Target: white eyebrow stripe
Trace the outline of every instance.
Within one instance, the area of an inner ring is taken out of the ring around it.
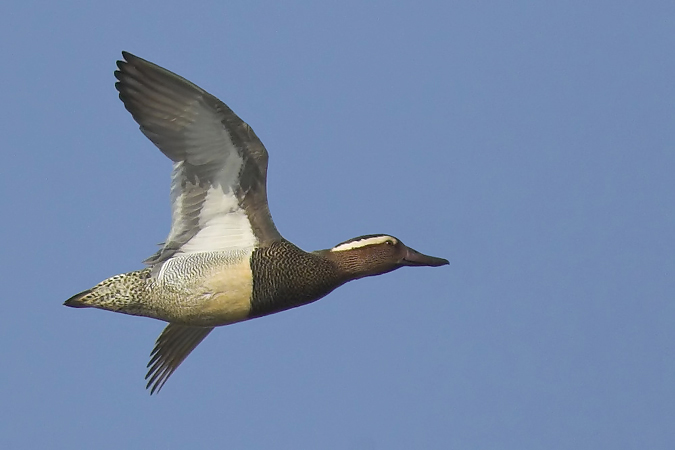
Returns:
[[[339,245],[335,247],[330,250],[331,252],[340,251],[353,250],[351,249],[361,248],[370,245],[382,244],[388,241],[393,241],[394,245],[398,242],[396,239],[390,236],[383,235],[383,236],[370,237],[368,238],[352,241]]]

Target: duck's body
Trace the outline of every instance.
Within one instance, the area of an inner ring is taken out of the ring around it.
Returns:
[[[148,268],[112,277],[68,300],[67,306],[95,306],[99,308],[129,314],[149,317],[187,326],[216,327],[270,314],[312,302],[321,298],[340,285],[351,279],[330,257],[330,253],[322,257],[320,253],[307,253],[283,239],[264,248],[240,249],[230,252],[207,252],[177,255],[162,263],[159,268]]]
[[[308,253],[282,238],[273,223],[267,203],[266,186],[267,152],[253,130],[220,101],[192,83],[158,66],[124,52],[125,61],[119,61],[116,86],[126,107],[140,125],[142,131],[163,153],[174,161],[171,192],[172,204],[172,228],[161,250],[147,260],[148,268],[112,277],[66,301],[67,306],[96,308],[159,319],[170,323],[157,340],[146,377],[152,392],[161,388],[171,374],[213,328],[274,313],[316,301],[350,280],[385,273],[406,265],[437,266],[447,264],[447,260],[419,254],[389,235],[362,236],[339,244],[331,249]]]

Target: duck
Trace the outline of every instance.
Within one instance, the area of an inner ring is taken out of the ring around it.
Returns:
[[[223,102],[183,77],[128,52],[123,52],[114,74],[120,99],[143,133],[173,164],[170,193],[172,213],[170,232],[158,251],[144,261],[146,268],[113,276],[65,301],[65,307],[92,308],[157,319],[168,323],[155,342],[145,377],[151,395],[160,391],[169,378],[187,357],[215,328],[272,314],[315,302],[349,281],[387,273],[403,267],[436,267],[449,264],[449,260],[423,254],[403,244],[401,240],[386,234],[372,234],[355,237],[327,249],[306,252],[282,237],[271,218],[266,187],[268,152],[251,127],[241,119]]]

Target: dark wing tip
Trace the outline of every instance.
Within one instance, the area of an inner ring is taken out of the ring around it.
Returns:
[[[157,362],[148,372],[145,377],[146,381],[147,379],[146,389],[150,389],[150,395],[153,395],[155,393],[159,393],[171,374],[175,371],[175,368],[171,369],[167,367],[163,367],[160,371]]]
[[[147,380],[146,389],[150,389],[150,394],[158,393],[162,388],[169,378],[197,345],[208,335],[213,328],[193,327],[173,324],[169,324],[159,336],[151,353],[151,358],[147,366],[149,369],[144,378]]]
[[[152,65],[150,62],[131,53],[126,51],[121,51],[123,59],[124,60],[120,60],[116,63],[121,64],[130,63],[135,65],[139,63],[143,63],[147,64]]]
[[[115,71],[115,76],[119,79],[118,75],[126,70],[126,66],[130,65],[134,66],[138,66],[144,63],[147,65],[153,65],[147,61],[128,52],[122,50],[123,59],[116,62],[116,64],[119,70]]]

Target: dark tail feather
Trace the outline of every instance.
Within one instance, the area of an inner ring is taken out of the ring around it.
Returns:
[[[84,303],[81,299],[92,292],[93,288],[88,290],[84,291],[73,296],[64,302],[65,306],[76,308],[86,308],[92,306]]]

